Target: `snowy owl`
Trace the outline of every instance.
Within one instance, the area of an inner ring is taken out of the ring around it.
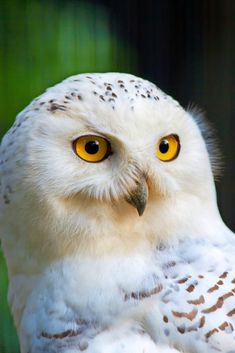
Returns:
[[[106,73],[102,74],[83,74],[71,77],[49,89],[18,115],[15,123],[3,139],[0,151],[1,194],[0,199],[0,234],[9,272],[9,301],[18,333],[22,353],[76,353],[82,351],[89,353],[198,353],[235,353],[235,239],[233,233],[224,225],[217,207],[214,181],[217,165],[208,132],[196,114],[185,110],[173,99],[150,82],[128,74]]]

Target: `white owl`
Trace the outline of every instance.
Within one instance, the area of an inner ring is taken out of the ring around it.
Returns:
[[[83,351],[87,353],[170,353],[176,352],[199,353],[235,353],[235,239],[233,234],[224,224],[218,211],[212,170],[216,165],[203,137],[198,120],[153,84],[129,74],[107,73],[74,76],[49,89],[19,114],[13,126],[3,139],[0,151],[1,167],[0,232],[9,272],[9,299],[20,340],[21,353],[72,353]]]

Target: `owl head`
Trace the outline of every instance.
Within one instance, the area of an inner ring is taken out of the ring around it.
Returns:
[[[165,242],[179,241],[182,237],[189,236],[195,237],[203,228],[206,236],[210,236],[222,224],[217,208],[212,169],[216,166],[203,135],[205,128],[201,129],[198,116],[183,109],[179,103],[164,93],[152,83],[129,74],[111,73],[102,74],[83,74],[71,77],[51,88],[37,98],[24,110],[18,116],[13,126],[3,139],[0,152],[1,160],[1,235],[6,254],[11,258],[9,265],[11,271],[19,270],[19,264],[33,270],[56,258],[74,253],[91,254],[98,256],[119,252],[129,253],[160,245]]]

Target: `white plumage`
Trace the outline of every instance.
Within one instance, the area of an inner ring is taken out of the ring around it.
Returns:
[[[218,212],[212,170],[216,170],[216,164],[199,127],[198,118],[187,112],[174,100],[151,83],[126,73],[76,75],[49,89],[19,114],[13,126],[3,139],[0,149],[1,196],[0,201],[0,232],[9,272],[9,300],[20,339],[21,353],[73,353],[83,351],[87,353],[164,353],[183,352],[192,353],[235,352],[235,242],[233,233],[225,226]],[[96,158],[96,149],[103,147],[97,142],[98,136],[110,149],[98,163],[88,163],[84,157]],[[171,159],[163,160],[168,154],[171,141],[178,148]],[[83,145],[78,143],[88,136],[93,136],[93,140]]]

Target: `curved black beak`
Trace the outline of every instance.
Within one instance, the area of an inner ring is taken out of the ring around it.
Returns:
[[[148,199],[148,195],[149,191],[148,190],[148,186],[145,177],[143,176],[137,184],[135,188],[131,191],[128,197],[126,197],[126,201],[136,208],[138,212],[139,216],[142,216],[145,210]]]

